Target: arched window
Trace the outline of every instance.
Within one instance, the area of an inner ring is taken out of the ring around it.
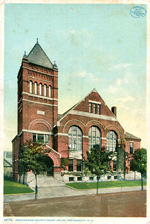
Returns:
[[[37,82],[35,82],[35,94],[37,94]]]
[[[49,97],[51,97],[51,86],[49,86]]]
[[[81,150],[82,152],[82,132],[80,128],[76,126],[71,126],[69,130],[69,134],[68,132],[69,138],[69,150],[76,150],[80,151]]]
[[[42,95],[42,84],[40,82],[39,89],[39,95]]]
[[[113,152],[116,151],[118,137],[116,133],[117,132],[111,131],[110,130],[107,134],[107,151],[111,152],[112,150]]]
[[[91,150],[91,148],[95,145],[99,145],[100,147],[101,143],[101,135],[100,131],[96,126],[92,126],[89,130],[89,150]]]
[[[30,81],[29,92],[32,93],[33,93],[33,85],[32,81]]]
[[[44,85],[44,96],[48,95],[47,94],[46,91],[47,93],[47,87],[45,83]]]

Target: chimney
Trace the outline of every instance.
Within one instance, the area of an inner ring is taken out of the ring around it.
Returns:
[[[114,117],[117,117],[117,107],[113,106],[111,109],[112,113],[116,116]]]

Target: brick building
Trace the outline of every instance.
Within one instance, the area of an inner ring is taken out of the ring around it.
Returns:
[[[24,54],[18,74],[18,133],[12,141],[13,145],[13,174],[15,179],[18,179],[17,164],[18,154],[21,143],[22,145],[26,140],[39,141],[45,143],[50,150],[49,156],[51,160],[49,169],[51,170],[50,174],[59,179],[62,170],[61,161],[65,158],[70,159],[65,171],[81,171],[82,161],[87,159],[87,152],[93,145],[98,144],[102,147],[105,147],[107,151],[115,151],[118,144],[125,143],[125,149],[128,153],[128,157],[126,159],[126,169],[130,170],[130,160],[135,149],[140,148],[140,139],[126,132],[118,121],[117,118],[117,109],[115,106],[110,110],[101,97],[98,92],[94,89],[81,101],[68,110],[63,114],[58,114],[58,69],[56,63],[52,64],[38,42],[37,42],[28,55]],[[115,169],[115,164],[113,160],[110,163],[111,170]]]

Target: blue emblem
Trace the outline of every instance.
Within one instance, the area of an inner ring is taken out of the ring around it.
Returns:
[[[130,11],[131,16],[137,18],[144,17],[145,16],[147,12],[146,9],[140,6],[135,6],[131,8]]]

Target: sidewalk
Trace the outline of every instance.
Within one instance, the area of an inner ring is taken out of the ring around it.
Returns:
[[[86,190],[78,190],[65,186],[57,186],[53,187],[39,187],[38,190],[38,194],[37,199],[52,198],[72,196],[91,195],[95,195],[96,193],[96,189]],[[4,195],[4,202],[18,201],[29,200],[34,200],[35,198],[34,192],[29,194],[24,194],[8,195]],[[99,189],[98,193],[101,194],[111,193],[124,192],[135,191],[139,191],[141,190],[141,186],[137,186],[135,187],[111,188],[105,188]],[[146,190],[146,186],[144,186],[143,189]]]

